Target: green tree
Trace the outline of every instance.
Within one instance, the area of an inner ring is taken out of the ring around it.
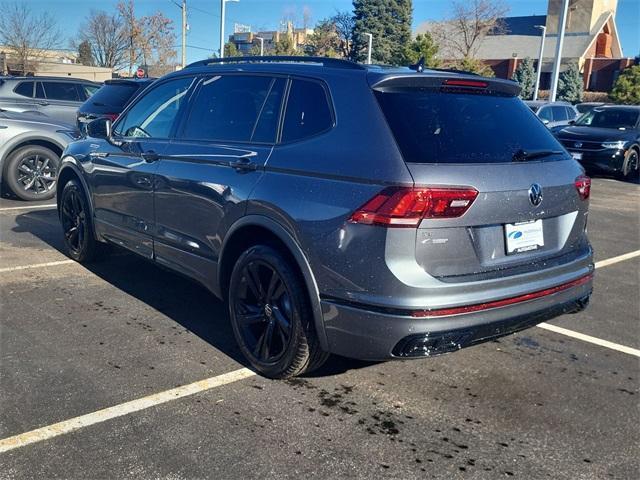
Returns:
[[[518,82],[521,88],[520,97],[525,100],[529,100],[533,98],[534,88],[535,90],[536,74],[533,62],[529,57],[526,57],[518,66],[513,76],[512,80]]]
[[[610,98],[617,103],[640,105],[640,65],[636,65],[626,69],[621,73],[616,81],[610,94]]]
[[[95,63],[93,59],[93,54],[91,45],[88,40],[83,40],[78,46],[78,53],[77,62],[82,65],[89,66],[94,66]]]
[[[492,69],[482,61],[472,57],[464,57],[463,59],[454,63],[452,67],[459,70],[464,71],[475,73],[482,76],[489,77],[494,77],[495,75]]]
[[[437,67],[440,65],[440,61],[436,57],[438,50],[438,46],[428,32],[423,34],[418,34],[409,44],[406,49],[405,54],[406,61],[413,64],[417,63],[421,58],[425,58],[425,67]]]
[[[288,34],[282,34],[280,38],[275,45],[275,55],[288,56],[293,56],[302,55],[296,48],[292,36]]]
[[[225,44],[224,51],[224,56],[227,57],[235,57],[242,56],[242,55],[233,42],[229,42]]]
[[[411,42],[412,0],[353,0],[355,22],[354,29],[354,39],[355,43],[354,56],[356,60],[361,61],[365,60],[367,56],[368,39],[365,33],[373,34],[372,60],[377,63],[399,65],[406,63],[406,47]]]
[[[314,56],[339,57],[341,53],[341,45],[335,24],[332,19],[325,19],[318,22],[314,29],[314,33],[308,37],[305,46],[305,52],[307,55]]]
[[[583,78],[579,71],[578,65],[575,63],[571,63],[567,69],[559,75],[557,94],[558,99],[574,103],[581,102],[583,95]]]

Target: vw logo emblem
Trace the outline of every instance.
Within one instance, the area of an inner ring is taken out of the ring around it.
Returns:
[[[271,317],[273,314],[273,308],[268,304],[267,303],[264,307],[264,313],[267,318],[271,318]]]
[[[582,142],[575,142],[574,145],[575,148],[582,148],[583,144]]]
[[[531,184],[529,191],[529,199],[532,205],[536,207],[540,205],[543,199],[542,191],[542,187],[538,184]]]

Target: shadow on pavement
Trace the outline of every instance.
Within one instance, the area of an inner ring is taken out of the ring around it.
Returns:
[[[238,348],[231,328],[226,304],[220,301],[203,286],[187,278],[160,267],[153,263],[117,247],[112,247],[104,258],[84,267],[105,281],[158,311],[192,332],[215,348],[239,363],[249,366]],[[36,211],[17,215],[13,233],[31,233],[55,249],[64,254],[62,235],[55,210]],[[374,364],[340,357],[332,356],[322,368],[308,375],[309,378],[339,374],[349,370],[362,368]]]

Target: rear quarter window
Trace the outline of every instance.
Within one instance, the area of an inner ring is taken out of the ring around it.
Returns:
[[[528,107],[519,98],[475,93],[447,93],[429,89],[399,89],[384,92],[376,91],[377,98],[405,161],[411,163],[511,163],[517,150],[562,150],[562,147]]]
[[[15,93],[22,96],[32,98],[34,90],[34,82],[30,81],[21,82],[15,87],[14,92]]]
[[[332,128],[333,124],[333,117],[327,92],[320,82],[297,79],[293,79],[288,97],[281,142],[292,142],[308,138],[324,132]]]

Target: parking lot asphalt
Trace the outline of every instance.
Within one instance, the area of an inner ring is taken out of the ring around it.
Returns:
[[[19,435],[27,444],[0,453],[0,478],[183,478],[548,478],[559,479],[640,478],[640,365],[638,356],[536,327],[518,334],[449,355],[424,360],[369,363],[333,357],[323,369],[306,378],[274,382],[254,375],[213,388],[197,385],[198,393],[154,404],[129,414],[94,414],[86,426],[79,420],[63,435],[61,426],[50,427],[47,438],[34,442],[33,430],[160,393],[244,368],[231,332],[225,307],[201,287],[121,251],[87,268],[66,260],[55,209],[2,199],[0,207],[0,440]],[[587,311],[554,319],[550,324],[636,349],[640,348],[639,256],[598,268],[592,302]],[[640,250],[640,186],[609,179],[594,179],[588,231],[599,262]]]

